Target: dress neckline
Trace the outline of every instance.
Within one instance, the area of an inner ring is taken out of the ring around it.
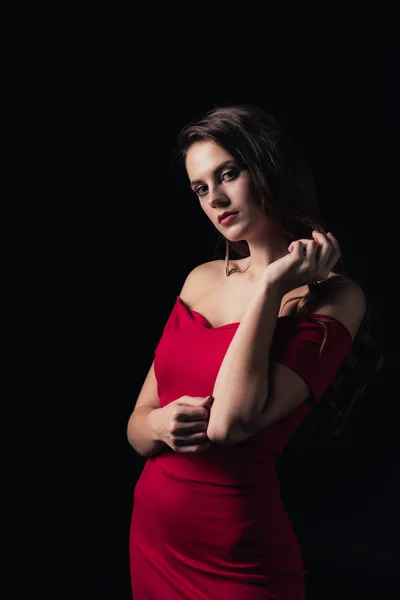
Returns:
[[[218,326],[212,326],[208,319],[200,312],[190,308],[184,302],[178,294],[177,299],[181,307],[182,307],[186,310],[189,315],[196,315],[201,318],[208,329],[213,330],[217,330],[233,328],[240,326],[240,322],[234,322],[225,324]],[[345,325],[335,318],[325,314],[321,313],[311,313],[303,316],[307,318],[313,317],[316,318],[327,319],[339,325],[341,329],[345,331],[352,342],[352,337],[349,331]],[[298,315],[282,315],[278,317],[277,316],[277,320],[289,320],[298,318]]]
[[[193,309],[189,308],[179,296],[176,297],[182,307],[190,314],[197,315],[202,319],[209,329],[213,329],[214,330],[231,328],[240,326],[240,322],[234,322],[225,324],[218,326],[213,326],[205,316],[200,312]]]

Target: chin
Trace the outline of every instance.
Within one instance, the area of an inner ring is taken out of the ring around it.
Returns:
[[[238,228],[237,231],[229,231],[224,234],[224,237],[231,242],[247,241],[246,240],[246,231],[242,228]]]
[[[243,235],[241,235],[223,234],[223,235],[228,241],[233,242],[237,242],[243,240]]]

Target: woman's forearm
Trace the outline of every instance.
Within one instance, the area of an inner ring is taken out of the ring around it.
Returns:
[[[127,433],[128,441],[137,453],[147,458],[154,456],[166,448],[167,446],[160,438],[154,419],[156,412],[160,409],[147,406],[142,406],[134,410],[128,422]]]
[[[261,413],[268,396],[268,371],[270,346],[274,333],[282,299],[282,293],[276,285],[263,282],[247,310],[230,344],[223,360],[216,379],[213,391],[214,400],[210,412],[209,426],[207,432],[208,437],[213,440],[225,439],[229,431],[233,428],[249,426],[254,420],[255,416]]]

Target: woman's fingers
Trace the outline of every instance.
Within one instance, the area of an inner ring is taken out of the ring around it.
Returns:
[[[325,278],[329,272],[328,268],[331,263],[332,256],[335,250],[328,236],[316,231],[312,232],[313,237],[319,245],[318,262],[317,268],[318,274]]]
[[[319,247],[318,243],[314,240],[310,239],[301,239],[295,241],[291,243],[288,249],[296,259],[304,261],[308,261],[307,262],[311,269],[313,269],[315,265],[317,259],[317,255]]]
[[[337,263],[341,255],[339,244],[337,240],[330,231],[329,233],[328,231],[327,235],[334,249],[334,251],[331,257],[330,262],[329,270],[333,270],[332,269]]]
[[[301,239],[291,242],[288,249],[296,259],[301,260],[309,267],[310,273],[315,275],[316,280],[322,280],[326,278],[339,259],[340,255],[339,245],[335,237],[330,233],[324,234],[314,230],[312,233],[312,239]]]
[[[319,249],[318,244],[316,241],[312,240],[307,240],[305,244],[304,243],[305,253],[303,250],[303,254],[306,260],[309,262],[311,269],[315,268],[317,260],[318,260],[318,253]]]

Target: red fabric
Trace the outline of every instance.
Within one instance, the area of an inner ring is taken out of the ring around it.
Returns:
[[[133,600],[305,600],[304,579],[306,575],[298,542],[282,501],[276,469],[276,459],[311,408],[305,402],[283,419],[241,443],[228,446],[215,444],[206,452],[192,455],[175,452],[168,446],[156,456],[148,458],[135,487],[130,539],[131,579]],[[184,395],[211,396],[218,370],[239,323],[213,328],[202,314],[187,308],[178,296],[155,351],[155,368],[161,407]],[[279,317],[269,359],[286,365],[305,379],[316,401],[328,386],[351,347],[351,337],[346,328],[336,320],[320,315],[310,315],[299,322],[291,317]],[[319,350],[325,334],[324,328],[312,321],[312,317],[323,319],[327,329],[327,337],[320,356]]]
[[[352,339],[349,332],[344,325],[335,319],[321,314],[315,313],[297,320],[291,317],[283,317],[278,320],[277,332],[274,337],[270,352],[272,360],[288,367],[302,377],[309,387],[315,401],[317,402],[334,378],[343,360],[350,351],[352,344]]]

